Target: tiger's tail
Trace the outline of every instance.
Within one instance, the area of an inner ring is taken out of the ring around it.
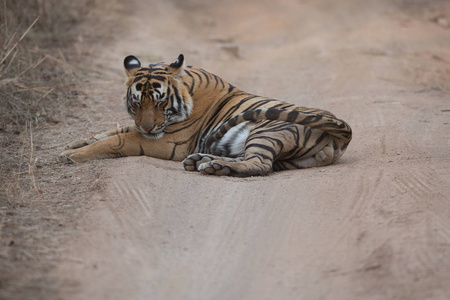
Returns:
[[[294,110],[289,110],[269,108],[270,109],[260,109],[244,112],[230,119],[220,127],[218,131],[208,137],[206,144],[207,148],[211,146],[213,142],[218,141],[233,127],[240,123],[249,121],[253,122],[265,120],[282,121],[306,126],[326,132],[341,141],[342,150],[345,150],[352,138],[352,131],[350,126],[342,120],[319,114],[310,113]]]

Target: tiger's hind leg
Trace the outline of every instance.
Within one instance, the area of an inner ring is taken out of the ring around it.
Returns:
[[[185,162],[185,169],[194,171],[197,170],[204,174],[221,176],[226,175],[243,177],[246,176],[255,176],[266,175],[272,171],[272,162],[278,157],[282,150],[280,146],[284,137],[278,132],[266,132],[262,134],[255,131],[249,136],[245,145],[245,155],[237,158],[220,157],[207,154],[194,154],[189,156]]]
[[[330,139],[329,143],[318,152],[310,157],[304,158],[300,158],[285,160],[279,160],[274,162],[273,167],[274,171],[288,170],[297,169],[302,169],[307,168],[324,166],[329,165],[335,162],[342,154],[340,151],[336,151],[335,146],[333,139]]]
[[[245,176],[256,176],[265,175],[273,171],[315,167],[327,165],[332,163],[338,159],[342,153],[338,150],[334,140],[330,135],[320,130],[309,128],[301,125],[278,122],[273,122],[254,129],[249,136],[245,145],[245,156],[238,159],[232,159],[222,158],[206,155],[208,158],[201,157],[192,169],[196,169],[204,174],[216,175]]]

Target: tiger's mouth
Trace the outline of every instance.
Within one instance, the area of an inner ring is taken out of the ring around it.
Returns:
[[[141,133],[145,138],[150,139],[159,139],[163,137],[164,135],[164,131],[157,133]]]
[[[165,132],[165,126],[163,126],[157,129],[154,129],[151,131],[150,132],[146,131],[139,127],[137,127],[139,132],[146,138],[149,139],[158,139],[162,138]]]

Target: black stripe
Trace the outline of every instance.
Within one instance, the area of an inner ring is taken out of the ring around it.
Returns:
[[[117,145],[115,146],[111,146],[110,149],[114,151],[118,151],[122,149],[124,146],[124,140],[121,135],[115,135],[118,137],[119,141]]]
[[[262,164],[263,163],[264,163],[262,159],[268,160],[272,161],[274,159],[262,153],[258,153],[247,157],[246,156],[246,160],[254,158],[258,158]]]
[[[201,131],[200,129],[199,134],[201,133],[201,137],[196,141],[206,140],[205,138],[209,133],[214,126],[215,124],[219,124],[223,122],[215,122],[218,117],[219,117],[219,113],[228,102],[228,101],[234,97],[235,97],[235,94],[228,95],[228,94],[218,102],[220,103],[214,112],[212,113],[210,118],[205,120],[201,127]]]
[[[304,129],[304,138],[303,147],[306,147],[306,144],[310,138],[312,133],[312,129],[308,127],[305,126]]]
[[[203,82],[203,81],[200,75],[201,74],[196,73],[198,72],[193,72],[193,74],[197,75],[198,78],[201,85]]]
[[[254,98],[258,97],[262,99],[260,100],[259,100],[251,105],[245,109],[245,111],[254,110],[255,110],[262,106],[274,101],[278,101],[273,99],[268,99],[257,96],[254,96]]]
[[[274,142],[274,145],[277,144],[279,148],[280,146],[280,150],[281,152],[284,147],[284,143],[281,140],[277,138],[270,137],[266,136],[268,137],[264,137],[264,139]]]
[[[135,76],[135,78],[133,82],[137,82],[143,79],[149,80],[150,76],[149,74],[143,74],[145,75]]]
[[[284,103],[281,103],[277,104],[273,106],[270,108],[268,109],[280,109],[281,111],[282,107],[286,104]]]
[[[190,127],[200,120],[202,118],[200,117],[196,118],[198,119],[186,121],[186,125],[178,129],[174,130],[167,130],[166,129],[165,134],[171,134],[179,132],[186,129]]]
[[[299,112],[297,111],[291,111],[290,113],[289,111],[287,118],[287,122],[294,122],[297,118],[299,114]]]
[[[190,71],[186,70],[185,69],[186,74],[192,79],[192,84],[189,88],[189,93],[192,97],[193,94],[193,90],[195,85],[195,80],[193,76]],[[186,82],[186,86],[188,87],[188,85]]]
[[[322,119],[322,115],[319,115],[316,114],[312,115],[305,117],[302,123],[307,124],[313,123],[318,121]]]
[[[280,115],[281,110],[272,109],[268,109],[265,115],[268,118],[266,119],[273,120],[278,120]]]
[[[227,126],[221,126],[220,130],[219,131],[222,135],[226,133],[228,130],[226,127]]]
[[[249,121],[255,120],[254,116],[255,114],[255,112],[253,111],[247,111],[243,113],[242,116],[244,120]]]
[[[312,150],[327,136],[328,136],[328,134],[324,132],[315,142],[315,145],[313,147],[309,148],[309,149],[305,147],[306,148],[303,148],[308,150],[306,151],[301,155],[304,156],[310,152]],[[305,142],[304,146],[305,145],[307,140],[305,138]]]
[[[207,88],[209,86],[210,80],[207,72],[201,69],[200,68],[200,72],[206,77],[206,82],[207,80],[205,88]]]
[[[154,76],[152,74],[150,78],[156,80],[165,81],[166,79],[166,77],[160,76]]]
[[[246,150],[246,151],[250,148],[256,147],[262,149],[263,149],[271,153],[272,154],[272,158],[273,160],[276,156],[276,154],[273,148],[262,144],[256,143],[250,143],[252,144],[247,144],[245,148]]]
[[[194,80],[193,76],[190,71],[186,70],[185,69],[185,73]]]
[[[218,85],[219,81],[218,78],[219,80],[218,76],[214,75],[216,74],[210,73],[213,77],[215,81],[215,85],[214,89],[216,89]]]
[[[230,126],[228,127],[234,127],[236,125],[237,119],[238,118],[233,118],[229,120],[226,124]],[[223,125],[222,127],[224,127]]]
[[[247,160],[255,158],[259,160],[259,161],[262,165],[271,166],[272,164],[272,159],[266,155],[260,154],[256,155],[253,155],[248,157],[247,156],[245,160]],[[266,162],[262,159],[265,159],[269,161],[270,162]]]
[[[172,109],[175,110],[174,106],[173,104],[175,100],[174,101],[175,95],[173,94],[169,97],[169,101],[167,101],[171,103],[171,111]]]
[[[178,102],[178,99],[182,99],[180,96],[178,89],[174,86],[173,87],[173,91]]]
[[[173,160],[176,150],[176,147],[179,145],[175,144],[173,147],[173,149],[170,157],[169,160]]]
[[[168,85],[167,90],[167,96],[170,97],[171,95],[171,91],[172,93],[171,89],[171,85]]]
[[[184,99],[180,98],[177,98],[178,109],[179,111],[183,110],[184,107],[184,111],[186,111],[186,107],[185,105],[183,106],[184,102],[182,100]]]

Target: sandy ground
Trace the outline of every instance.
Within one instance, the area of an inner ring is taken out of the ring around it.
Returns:
[[[94,95],[85,100],[103,108],[101,116],[82,125],[73,120],[63,132],[68,140],[88,137],[92,128],[85,135],[75,131],[95,124],[100,131],[131,123],[121,104],[124,75],[121,62],[126,55],[135,54],[143,62],[172,61],[182,52],[188,63],[208,70],[246,91],[285,100],[296,104],[329,110],[352,125],[354,137],[345,155],[335,166],[277,173],[259,178],[210,177],[184,171],[180,163],[144,157],[132,157],[88,163],[96,167],[105,166],[97,179],[97,191],[86,194],[91,206],[83,216],[72,239],[62,247],[61,259],[50,275],[62,282],[55,299],[406,299],[450,299],[450,101],[450,4],[443,1],[328,1],[226,1],[135,1],[123,17],[122,28],[113,45],[103,46],[95,64],[100,70],[86,86]],[[65,166],[72,176],[82,176],[89,169]]]

